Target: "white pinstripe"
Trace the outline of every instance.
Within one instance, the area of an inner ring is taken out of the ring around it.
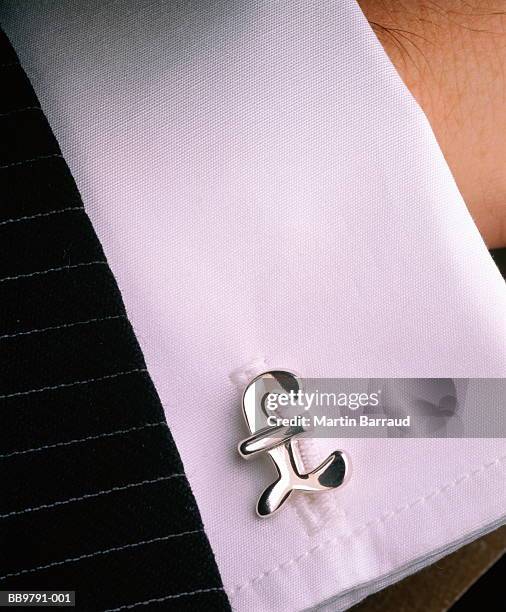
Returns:
[[[142,541],[121,546],[113,547],[92,553],[81,555],[77,557],[68,558],[61,561],[54,562],[33,568],[18,571],[18,572],[6,574],[0,577],[0,580],[18,576],[25,574],[43,570],[73,562],[77,562],[84,559],[93,558],[93,557],[123,550],[149,544],[168,540],[173,538],[182,537],[203,532],[203,529],[197,529],[195,530],[187,531]]]
[[[29,215],[20,217],[7,219],[0,222],[0,226],[23,221],[28,220],[49,216],[56,214],[65,213],[69,211],[80,211],[84,212],[84,206],[76,206],[74,207],[69,207],[61,209],[56,209],[48,212],[42,213],[38,213],[33,215]]]
[[[0,283],[4,282],[9,281],[32,277],[65,270],[68,270],[95,265],[107,265],[107,261],[100,261],[96,261],[86,262],[53,268],[35,272],[0,278]]]
[[[76,326],[89,324],[91,323],[104,321],[118,319],[122,319],[126,318],[126,315],[112,315],[110,316],[93,318],[86,320],[80,321],[42,328],[36,328],[31,330],[9,334],[0,335],[0,340],[2,339],[15,338],[19,336],[23,336],[28,335],[61,329],[71,328]]]
[[[6,117],[15,114],[27,111],[34,110],[42,111],[41,107],[39,106],[28,106],[26,107],[21,108],[17,109],[14,109],[8,112],[2,113],[0,114],[0,118]]]
[[[62,154],[54,153],[56,154],[51,154],[39,156],[34,158],[31,158],[7,164],[0,166],[0,169],[3,169],[15,166],[23,165],[35,162],[41,160],[53,158],[63,158]]]
[[[147,605],[153,603],[161,602],[172,599],[175,599],[187,596],[191,596],[204,593],[224,591],[223,587],[210,587],[212,588],[198,589],[187,592],[183,592],[158,598],[155,598],[117,607],[117,608],[108,609],[104,612],[117,612],[121,610],[130,609],[134,608],[138,606]]]
[[[168,476],[164,476],[157,478],[115,487],[93,493],[87,494],[77,497],[73,497],[69,498],[49,504],[43,504],[39,506],[25,508],[24,510],[15,511],[0,515],[0,519],[2,519],[20,515],[36,511],[49,509],[70,503],[81,501],[83,500],[97,497],[115,492],[143,486],[176,478],[186,477],[184,473],[177,473]]]
[[[84,380],[67,383],[64,383],[52,386],[48,386],[29,390],[2,395],[0,395],[0,399],[7,399],[15,397],[24,396],[31,394],[75,386],[87,384],[104,380],[118,377],[135,373],[143,373],[147,372],[147,368],[139,368],[135,369],[129,370],[111,374]]]
[[[167,425],[165,421],[160,421],[153,423],[148,423],[143,425],[101,434],[71,440],[20,451],[14,451],[10,453],[0,455],[0,459],[6,459],[15,456],[22,455],[34,452],[38,452],[54,448],[69,446],[73,444],[95,440],[107,437],[112,437],[117,435],[121,435],[157,426],[165,426]]]

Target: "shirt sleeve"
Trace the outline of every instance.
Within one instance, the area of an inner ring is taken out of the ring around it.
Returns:
[[[120,288],[188,475],[228,594],[234,610],[301,610],[327,602],[338,611],[431,562],[505,521],[506,509],[506,444],[503,439],[315,440],[305,449],[307,461],[314,465],[336,447],[345,450],[353,462],[353,475],[346,488],[316,496],[300,496],[268,521],[254,516],[254,502],[270,476],[267,463],[240,461],[235,446],[245,435],[239,396],[251,373],[280,366],[308,377],[503,377],[506,370],[506,291],[502,280],[468,212],[426,118],[402,82],[355,1],[164,2],[53,2],[7,3],[1,18],[41,101],[77,183]]]

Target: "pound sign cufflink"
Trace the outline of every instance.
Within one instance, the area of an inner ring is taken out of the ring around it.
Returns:
[[[269,516],[282,506],[294,490],[309,492],[325,491],[341,486],[349,475],[350,470],[348,460],[344,454],[336,450],[320,465],[309,473],[301,472],[301,461],[294,443],[294,437],[303,433],[309,429],[300,424],[286,426],[282,425],[270,425],[266,404],[267,397],[273,394],[297,393],[300,388],[300,380],[291,372],[279,370],[267,372],[258,376],[249,383],[243,395],[243,412],[251,436],[239,443],[239,452],[243,458],[248,459],[262,453],[267,453],[273,461],[277,474],[277,479],[264,490],[257,503],[257,514],[262,517]]]

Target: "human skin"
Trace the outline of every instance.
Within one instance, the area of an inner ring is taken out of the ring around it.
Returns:
[[[426,114],[468,208],[488,248],[506,247],[506,0],[358,0],[360,6],[401,77]]]

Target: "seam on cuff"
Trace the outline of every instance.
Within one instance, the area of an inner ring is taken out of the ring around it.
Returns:
[[[467,480],[474,477],[492,467],[497,466],[506,459],[506,454],[491,461],[486,462],[476,469],[468,472],[460,476],[446,484],[422,496],[417,498],[413,501],[385,513],[376,518],[371,520],[356,528],[347,535],[342,535],[330,538],[316,545],[299,555],[281,563],[269,570],[228,591],[231,602],[234,595],[282,569],[298,563],[308,556],[329,545],[341,540],[345,540],[361,534],[374,525],[384,522],[410,509],[419,504],[434,498]]]

